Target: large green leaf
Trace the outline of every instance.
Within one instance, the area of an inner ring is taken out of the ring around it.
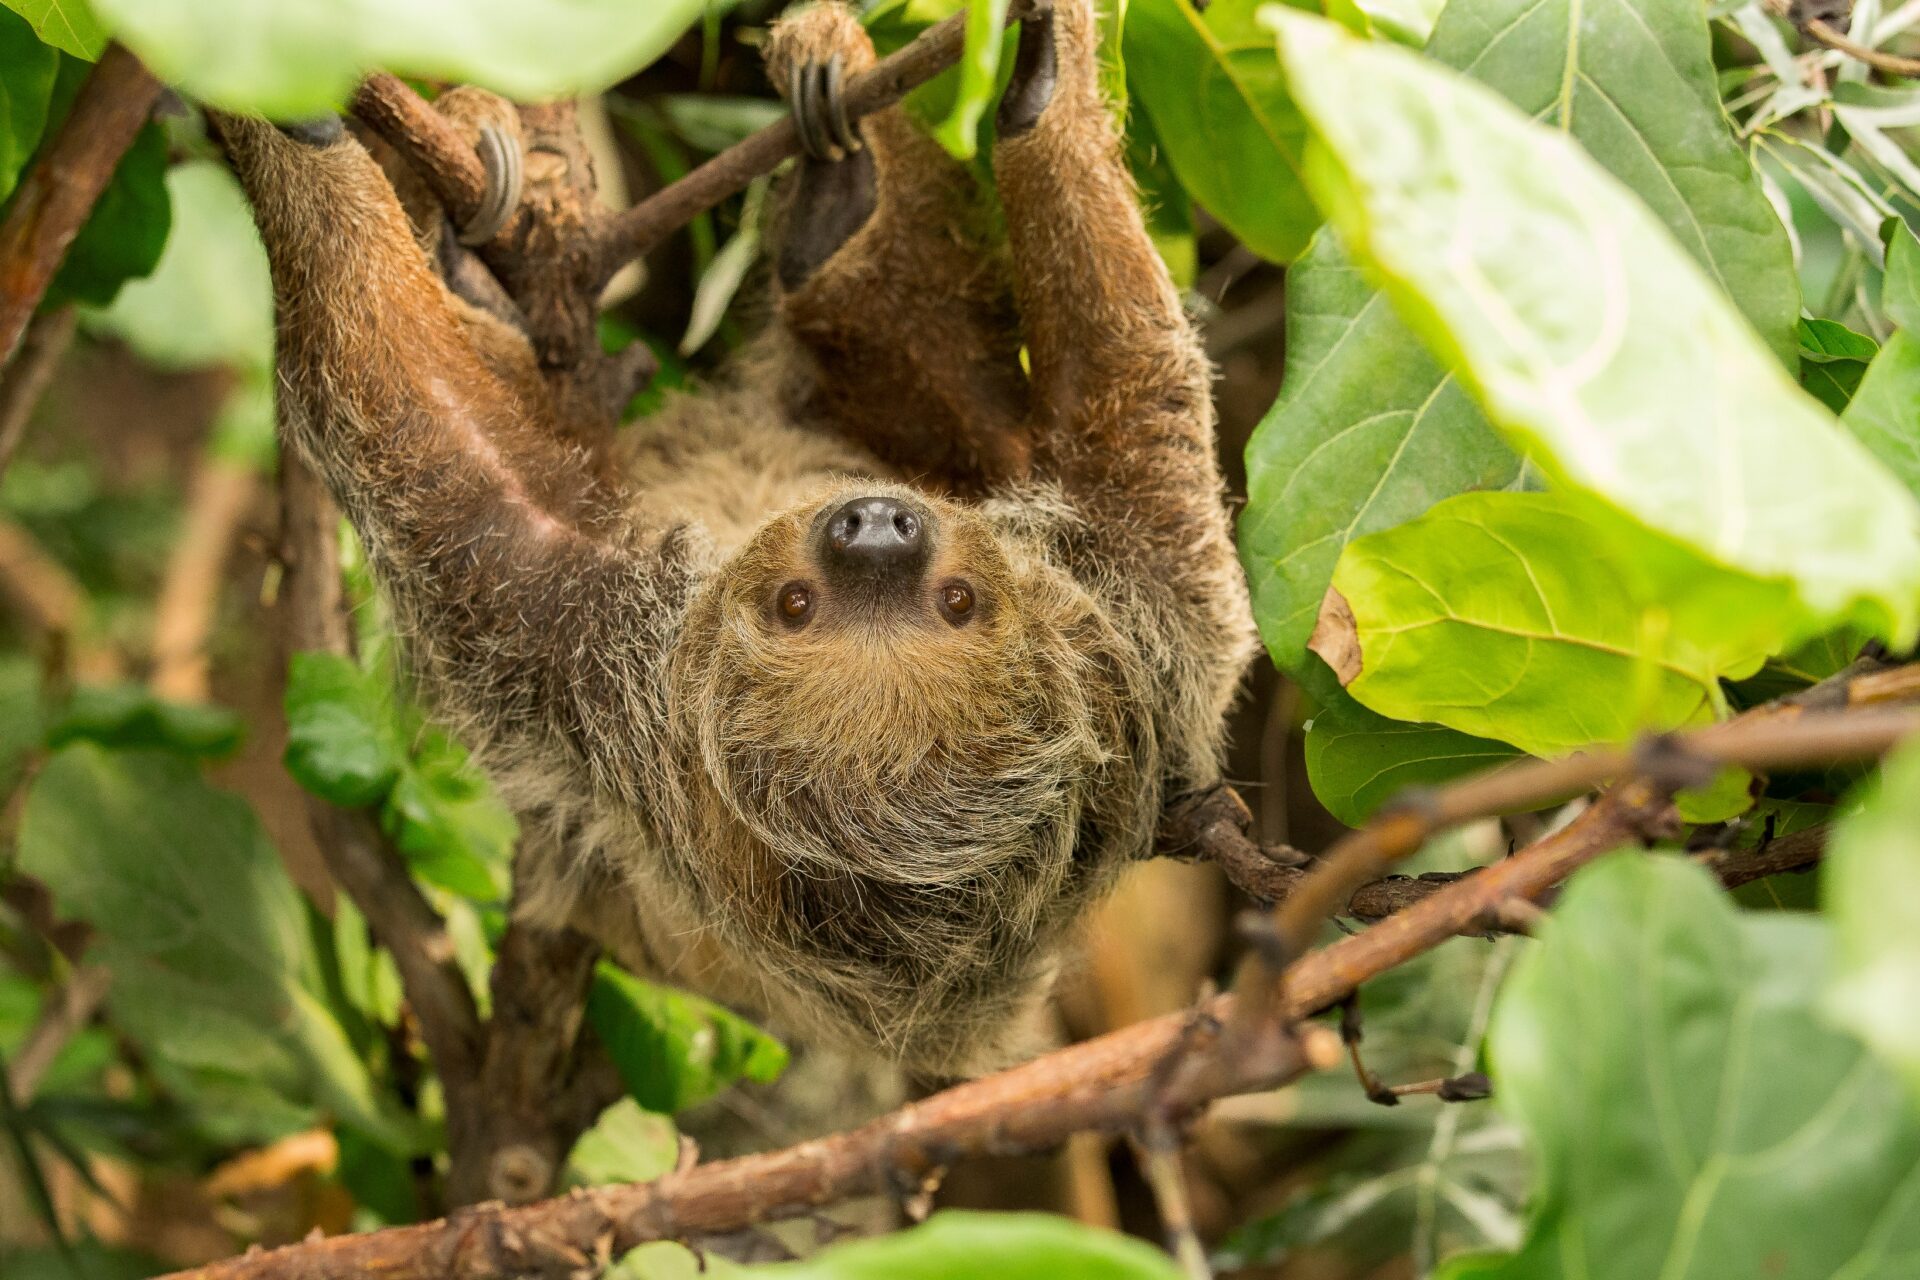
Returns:
[[[20,174],[37,146],[45,127],[50,96],[59,64],[58,52],[40,41],[24,18],[0,9],[0,201],[10,195]]]
[[[1282,34],[1282,55],[1299,101],[1317,132],[1308,181],[1350,248],[1375,271],[1415,330],[1467,378],[1496,425],[1563,485],[1597,494],[1625,514],[1733,568],[1789,582],[1811,620],[1862,619],[1904,642],[1920,622],[1920,506],[1792,379],[1705,272],[1631,194],[1564,135],[1530,122],[1502,98],[1405,50],[1357,41],[1333,25],[1274,5],[1265,11]]]
[[[1619,854],[1577,876],[1499,998],[1489,1043],[1497,1103],[1527,1130],[1538,1158],[1539,1179],[1526,1241],[1513,1257],[1461,1259],[1441,1271],[1444,1280],[1724,1280],[1761,1276],[1774,1280],[1905,1280],[1920,1255],[1920,1127],[1894,1074],[1820,1016],[1818,1005],[1828,963],[1829,928],[1815,917],[1738,913],[1707,875],[1682,860]]]
[[[1289,275],[1289,370],[1281,395],[1248,446],[1249,507],[1240,527],[1263,636],[1277,663],[1295,671],[1340,549],[1353,538],[1400,523],[1453,493],[1510,485],[1520,464],[1496,437],[1478,408],[1378,292],[1360,277],[1339,238],[1324,231]],[[1442,11],[1429,52],[1578,139],[1592,157],[1635,190],[1699,261],[1735,286],[1735,298],[1783,357],[1792,361],[1798,296],[1789,243],[1725,123],[1716,92],[1704,11],[1681,0],[1454,0]],[[1573,90],[1565,113],[1556,109],[1563,84]]]
[[[1900,328],[1871,360],[1842,416],[1843,423],[1915,494],[1920,494],[1920,301],[1920,241],[1903,225],[1897,226],[1888,250],[1882,297],[1883,307]]]
[[[1305,762],[1314,795],[1340,823],[1358,827],[1394,797],[1412,788],[1438,786],[1468,774],[1482,772],[1520,754],[1508,744],[1474,737],[1431,723],[1411,723],[1389,720],[1335,689],[1320,704],[1308,726],[1304,743]]]
[[[1430,721],[1544,756],[1709,719],[1720,709],[1719,680],[1749,677],[1789,640],[1785,589],[1778,585],[1723,571],[1676,545],[1621,524],[1592,502],[1564,494],[1460,494],[1419,519],[1350,543],[1333,580],[1349,609],[1360,649],[1359,672],[1345,672],[1349,694],[1378,713],[1399,720]],[[1351,639],[1330,615],[1327,626],[1342,642]]]
[[[743,1274],[774,1280],[974,1280],[985,1275],[997,1280],[1179,1280],[1181,1273],[1167,1254],[1143,1241],[1048,1214],[949,1211],[939,1213],[917,1227],[880,1238],[837,1245],[801,1262],[745,1268]]]
[[[1320,219],[1301,182],[1300,169],[1305,127],[1289,96],[1270,37],[1254,20],[1263,0],[1215,0],[1198,12],[1190,0],[1130,0],[1124,37],[1127,74],[1135,104],[1146,111],[1173,171],[1189,194],[1235,233],[1249,248],[1274,261],[1289,261],[1299,254]]]
[[[161,748],[194,756],[220,757],[232,754],[243,741],[246,727],[236,711],[215,705],[177,703],[158,698],[145,686],[127,683],[77,688],[46,730],[47,745],[55,748],[81,740],[122,748]]]
[[[287,1096],[315,1099],[367,1131],[405,1141],[375,1099],[371,1080],[324,1001],[305,910],[259,824],[243,800],[208,787],[191,763],[170,753],[110,751],[93,745],[74,745],[56,754],[33,782],[22,814],[18,850],[20,868],[50,886],[62,912],[93,925],[97,952],[114,974],[110,1003],[114,1023],[151,1053],[180,1069],[218,1072],[269,1085]]]
[[[1920,993],[1920,744],[1907,743],[1885,761],[1880,778],[1865,785],[1859,808],[1839,821],[1823,864],[1821,888],[1824,908],[1837,930],[1838,954],[1829,1005],[1838,1020],[1855,1031],[1905,1074],[1912,1088],[1920,1090]]]
[[[0,0],[4,7],[24,17],[42,42],[83,60],[95,59],[106,42],[106,36],[86,0]]]
[[[776,1078],[786,1065],[789,1055],[781,1044],[722,1007],[693,995],[643,981],[604,963],[596,974],[587,1005],[587,1017],[610,1053],[633,1099],[646,1110],[671,1115],[709,1097],[740,1078],[763,1082]]]
[[[514,98],[537,99],[602,89],[647,65],[699,18],[705,0],[472,0],[412,0],[404,4],[372,4],[356,0],[92,0],[105,26],[169,83],[222,107],[291,119],[338,107],[361,75],[375,66],[422,77],[472,81]]]

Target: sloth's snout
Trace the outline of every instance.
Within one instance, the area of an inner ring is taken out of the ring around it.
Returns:
[[[878,496],[862,496],[847,501],[830,514],[819,532],[819,555],[829,575],[864,580],[896,579],[919,575],[928,558],[927,516],[895,499]]]

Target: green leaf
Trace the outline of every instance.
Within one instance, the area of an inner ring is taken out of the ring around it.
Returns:
[[[1308,197],[1299,173],[1306,132],[1275,58],[1271,38],[1253,19],[1264,0],[1215,0],[1198,13],[1190,0],[1130,0],[1123,42],[1133,100],[1148,116],[1172,169],[1186,191],[1254,251],[1276,262],[1290,261],[1300,253],[1321,219]]]
[[[120,160],[108,184],[66,254],[45,296],[45,306],[72,301],[99,308],[112,302],[123,284],[151,273],[160,259],[170,228],[170,206],[165,181],[169,152],[165,131],[157,121],[144,126]],[[73,57],[62,58],[49,113],[49,133],[55,120],[63,120],[92,66]]]
[[[1830,952],[1829,928],[1815,918],[1777,913],[1741,915],[1706,874],[1678,859],[1620,853],[1577,876],[1499,997],[1489,1043],[1496,1103],[1528,1132],[1540,1176],[1526,1240],[1514,1257],[1457,1259],[1438,1273],[1445,1280],[1727,1280],[1743,1276],[1777,1280],[1899,1280],[1910,1275],[1920,1244],[1920,1127],[1894,1074],[1823,1020],[1817,1007]]]
[[[407,759],[394,726],[390,699],[380,679],[336,654],[299,653],[291,659],[285,701],[289,737],[283,760],[290,774],[310,792],[342,807],[366,807],[386,799]]]
[[[1143,1241],[1050,1214],[946,1211],[935,1214],[922,1225],[887,1236],[833,1246],[804,1261],[745,1268],[742,1274],[774,1280],[974,1280],[988,1273],[996,1280],[1178,1280],[1181,1274],[1167,1254]]]
[[[89,741],[108,746],[127,748],[157,747],[193,756],[223,757],[239,749],[246,727],[237,712],[214,705],[177,703],[161,700],[140,684],[78,687],[46,733],[47,745],[56,748],[77,741]]]
[[[1822,319],[1801,319],[1797,330],[1800,346],[1800,384],[1836,414],[1844,413],[1857,390],[1870,362],[1879,348],[1871,338],[1855,332],[1836,322]]]
[[[1860,1035],[1887,1061],[1903,1072],[1914,1091],[1920,1091],[1920,1021],[1913,1016],[1920,1003],[1920,744],[1908,742],[1885,760],[1879,778],[1864,784],[1850,804],[1858,806],[1837,823],[1821,872],[1822,905],[1836,932],[1838,951],[1828,1005],[1836,1021]]]
[[[1593,503],[1569,495],[1498,493],[1458,495],[1413,522],[1350,543],[1333,582],[1350,609],[1360,648],[1359,670],[1346,687],[1361,704],[1394,719],[1438,723],[1478,737],[1498,739],[1537,755],[1559,754],[1597,742],[1622,742],[1645,728],[1664,729],[1710,720],[1720,707],[1719,680],[1747,677],[1787,642],[1784,588],[1720,570],[1680,547],[1624,525]]]
[[[1914,493],[1920,496],[1920,323],[1920,241],[1903,225],[1896,227],[1888,254],[1882,294],[1883,309],[1901,326],[1868,365],[1842,417],[1842,423]]]
[[[1858,617],[1903,644],[1920,624],[1920,506],[1792,380],[1708,275],[1630,193],[1563,135],[1536,125],[1495,94],[1403,50],[1359,42],[1332,25],[1274,5],[1265,11],[1282,33],[1282,55],[1300,103],[1317,131],[1308,180],[1348,245],[1374,270],[1415,330],[1467,378],[1495,424],[1559,484],[1593,493],[1645,525],[1745,573],[1788,582],[1808,616],[1838,622]]]
[[[1350,539],[1406,521],[1452,493],[1512,486],[1522,479],[1520,462],[1492,430],[1480,408],[1356,268],[1341,240],[1328,229],[1288,274],[1288,371],[1280,396],[1248,445],[1249,505],[1241,523],[1241,544],[1263,636],[1278,666],[1298,675],[1314,618],[1341,549]],[[1698,259],[1739,284],[1738,298],[1784,359],[1792,360],[1798,297],[1789,243],[1725,122],[1717,97],[1703,10],[1682,0],[1454,0],[1440,13],[1429,56],[1478,79],[1528,112],[1570,132],[1594,159],[1635,190]],[[1572,111],[1555,110],[1563,84],[1573,86]]]
[[[506,897],[508,870],[518,834],[517,822],[483,775],[471,765],[466,749],[443,733],[428,730],[414,756],[401,769],[386,800],[385,823],[412,870],[422,878],[469,899],[490,902]]]
[[[96,59],[106,42],[106,35],[86,0],[0,0],[4,7],[24,17],[41,42],[87,62]]]
[[[60,59],[57,52],[39,39],[26,20],[7,10],[0,10],[0,202],[9,196],[42,137]]]
[[[608,1107],[577,1141],[567,1160],[570,1176],[584,1185],[620,1184],[652,1181],[675,1168],[680,1149],[677,1131],[669,1117],[643,1109],[633,1098],[624,1098]]]
[[[89,315],[89,327],[119,337],[145,360],[170,370],[228,366],[246,371],[271,369],[273,353],[273,295],[266,256],[246,201],[228,168],[212,161],[194,159],[171,168],[165,180],[173,211],[173,228],[157,266],[148,278],[128,284],[107,310]]]
[[[19,829],[19,866],[49,886],[62,913],[92,924],[99,957],[115,975],[109,1001],[113,1023],[153,1055],[180,1070],[227,1074],[294,1099],[311,1098],[367,1130],[397,1143],[409,1140],[376,1101],[370,1078],[322,997],[303,903],[250,809],[239,799],[206,786],[192,763],[172,754],[109,751],[93,745],[75,745],[54,755],[29,789]]]
[[[970,159],[978,152],[978,129],[996,92],[1007,0],[968,0],[964,47],[959,65],[958,92],[948,115],[933,128],[933,135],[955,158]]]
[[[1473,737],[1430,723],[1411,723],[1388,720],[1337,690],[1317,710],[1307,728],[1304,750],[1309,781],[1316,798],[1343,824],[1357,827],[1375,814],[1381,806],[1410,788],[1434,787],[1472,773],[1483,772],[1520,754],[1509,744]]]
[[[699,18],[704,0],[515,0],[415,0],[406,4],[369,4],[349,0],[93,0],[102,22],[165,81],[205,101],[230,110],[249,110],[279,118],[301,118],[340,106],[364,71],[378,66],[407,76],[478,83],[514,99],[535,100],[601,90],[648,65]]]
[[[716,1004],[686,993],[644,982],[610,965],[599,966],[586,1006],[588,1019],[608,1049],[633,1099],[646,1110],[671,1115],[715,1094],[738,1079],[770,1082],[784,1069],[789,1054],[777,1041]]]

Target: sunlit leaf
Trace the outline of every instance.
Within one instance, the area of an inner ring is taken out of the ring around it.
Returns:
[[[1902,642],[1920,625],[1920,506],[1782,367],[1713,282],[1634,197],[1562,134],[1530,122],[1503,99],[1404,50],[1355,40],[1333,25],[1275,6],[1265,11],[1282,33],[1282,53],[1297,95],[1318,133],[1308,179],[1345,240],[1374,271],[1416,331],[1461,370],[1498,427],[1561,484],[1600,496],[1615,509],[1731,568],[1788,583],[1810,622],[1861,620]]]
[[[1187,192],[1255,251],[1274,261],[1289,261],[1300,253],[1320,219],[1302,184],[1299,169],[1306,134],[1273,52],[1272,38],[1253,19],[1263,0],[1217,0],[1197,10],[1190,0],[1130,0],[1124,46],[1134,105],[1147,113],[1170,165]]]
[[[97,58],[106,41],[106,35],[86,0],[0,0],[2,5],[25,19],[42,42],[75,57],[89,61]]]
[[[1329,228],[1288,274],[1288,373],[1281,394],[1248,446],[1249,506],[1241,522],[1241,543],[1263,636],[1279,666],[1300,675],[1308,635],[1341,548],[1355,537],[1399,524],[1453,493],[1511,486],[1521,480],[1520,462],[1490,427],[1476,402],[1355,267],[1345,247]],[[1435,28],[1428,56],[1478,79],[1528,113],[1571,134],[1595,160],[1639,194],[1692,255],[1737,288],[1736,298],[1783,359],[1793,359],[1798,296],[1789,244],[1719,108],[1704,11],[1681,0],[1451,0]]]
[[[1674,544],[1621,526],[1593,504],[1558,494],[1461,494],[1407,524],[1350,543],[1334,575],[1361,647],[1357,673],[1343,672],[1350,694],[1375,711],[1398,720],[1429,721],[1545,756],[1710,719],[1720,707],[1719,680],[1749,677],[1790,638],[1784,588],[1721,570]],[[1315,646],[1328,644],[1325,624]]]

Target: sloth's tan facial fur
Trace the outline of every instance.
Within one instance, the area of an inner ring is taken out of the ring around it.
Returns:
[[[832,112],[797,122],[819,152],[796,165],[774,226],[773,321],[721,381],[628,427],[617,446],[571,432],[523,334],[450,294],[417,236],[381,168],[351,139],[294,140],[257,121],[221,121],[275,269],[285,438],[317,466],[361,534],[426,691],[473,745],[523,824],[514,909],[527,919],[588,930],[627,964],[737,1004],[789,1034],[866,1045],[929,1074],[980,1070],[1023,1052],[1023,1030],[1077,921],[1130,860],[1147,855],[1166,799],[1217,780],[1222,719],[1253,641],[1215,464],[1207,364],[1143,224],[1095,68],[1090,0],[1056,0],[1052,16],[1027,21],[993,156],[999,207],[896,107],[861,120],[851,158]],[[830,62],[855,75],[874,55],[851,10],[823,3],[795,10],[775,26],[766,55],[774,85],[812,85]],[[503,104],[459,90],[438,100],[456,121]]]

